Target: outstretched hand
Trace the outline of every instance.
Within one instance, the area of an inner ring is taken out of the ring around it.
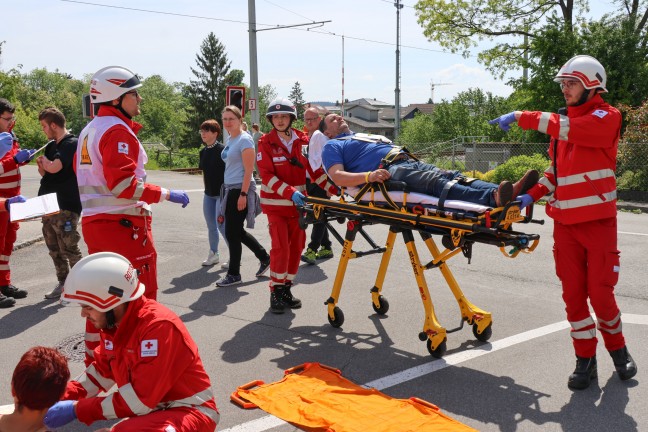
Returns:
[[[515,116],[515,112],[511,112],[501,116],[488,122],[489,124],[493,125],[497,124],[503,131],[507,132],[511,129],[511,124],[517,122]]]

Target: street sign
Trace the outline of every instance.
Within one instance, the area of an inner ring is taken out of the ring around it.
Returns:
[[[257,109],[256,104],[256,99],[249,99],[248,102],[248,110],[252,111]]]

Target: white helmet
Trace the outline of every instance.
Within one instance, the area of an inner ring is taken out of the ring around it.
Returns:
[[[266,115],[267,120],[271,122],[272,115],[277,114],[287,114],[291,115],[293,121],[297,119],[297,115],[296,108],[292,102],[287,99],[283,98],[278,98],[269,103]]]
[[[586,55],[577,55],[563,65],[554,79],[556,83],[568,78],[578,79],[586,89],[601,89],[602,94],[607,92],[606,85],[607,76],[604,67],[593,57]]]
[[[94,74],[91,80],[90,93],[92,99],[92,103],[100,103],[109,102],[132,90],[136,89],[142,86],[140,80],[132,71],[120,66],[110,66],[101,69]]]
[[[107,312],[121,304],[135,300],[143,295],[146,286],[138,280],[137,272],[126,258],[118,254],[110,252],[102,252],[87,256],[78,261],[70,271],[64,285],[63,300],[89,306],[101,312]]]

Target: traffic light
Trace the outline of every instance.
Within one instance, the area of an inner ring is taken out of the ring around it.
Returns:
[[[245,114],[245,87],[241,86],[228,86],[226,89],[226,105],[233,105],[239,108],[243,117]]]

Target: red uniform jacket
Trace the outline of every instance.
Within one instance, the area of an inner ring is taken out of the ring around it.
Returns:
[[[621,126],[621,115],[618,110],[603,101],[599,94],[583,105],[568,108],[567,116],[553,113],[524,111],[518,121],[518,125],[524,129],[534,129],[549,135],[553,138],[548,153],[553,164],[545,171],[545,177],[527,192],[536,200],[553,191],[553,195],[546,208],[547,215],[564,224],[572,224],[607,218],[616,217],[616,202],[617,196],[615,175],[617,150]]]
[[[294,141],[290,153],[278,135],[275,128],[269,133],[263,135],[258,144],[257,164],[262,182],[260,195],[262,211],[267,214],[290,216],[297,216],[296,208],[291,198],[295,191],[299,191],[305,194],[306,171],[314,181],[319,179],[318,186],[333,193],[337,193],[337,188],[311,170],[309,162],[302,152],[302,147],[308,143],[308,136],[299,130],[292,129],[293,133],[297,134],[298,138]]]
[[[20,165],[13,158],[20,149],[18,141],[14,140],[12,148],[0,159],[0,197],[7,198],[15,196],[20,194],[21,178],[21,174],[19,169]]]

